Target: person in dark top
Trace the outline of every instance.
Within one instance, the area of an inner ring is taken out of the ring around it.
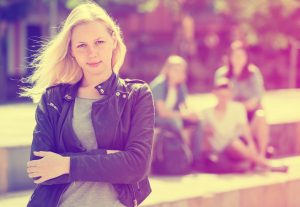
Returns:
[[[123,42],[119,28],[105,10],[95,3],[82,3],[71,11],[59,33],[50,41],[43,48],[32,64],[36,69],[27,81],[34,85],[30,88],[23,88],[22,96],[31,97],[38,105],[36,111],[36,124],[33,135],[30,160],[27,164],[27,174],[37,185],[28,203],[29,207],[44,206],[42,207],[65,206],[137,206],[150,194],[151,190],[148,178],[154,128],[154,104],[150,88],[144,81],[138,80],[123,79],[118,76],[118,72],[123,63],[126,52],[126,47]]]
[[[156,109],[155,124],[158,127],[166,128],[170,128],[181,133],[185,127],[190,129],[185,137],[185,141],[191,148],[195,162],[197,161],[200,155],[201,135],[202,137],[201,127],[198,115],[194,112],[189,109],[187,105],[186,100],[188,94],[186,84],[186,77],[187,63],[182,57],[175,55],[170,55],[167,59],[162,69],[160,74],[150,83],[151,91],[152,89]]]

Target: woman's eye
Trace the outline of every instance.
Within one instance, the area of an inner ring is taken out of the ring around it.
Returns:
[[[85,44],[81,44],[76,47],[78,48],[82,48],[86,46]]]
[[[95,42],[97,43],[95,44],[100,45],[104,43],[104,41],[100,40],[99,40]]]

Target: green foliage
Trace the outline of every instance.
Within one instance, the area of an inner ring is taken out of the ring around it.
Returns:
[[[250,42],[265,45],[274,49],[283,49],[288,47],[289,38],[300,40],[300,36],[298,30],[300,26],[300,1],[296,0],[238,0],[240,1],[232,0],[216,0],[214,5],[216,13],[223,15],[230,19],[242,28],[247,35]]]

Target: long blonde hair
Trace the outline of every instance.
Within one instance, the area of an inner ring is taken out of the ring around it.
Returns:
[[[95,3],[88,1],[81,4],[73,9],[65,21],[59,33],[50,41],[45,43],[30,64],[30,66],[34,68],[34,73],[25,80],[33,85],[31,88],[23,87],[20,96],[29,97],[35,102],[39,101],[41,96],[45,91],[46,88],[52,86],[62,83],[68,83],[73,84],[77,82],[82,78],[83,74],[82,70],[75,60],[72,57],[70,52],[71,48],[71,33],[73,28],[78,24],[97,20],[101,20],[107,27],[109,33],[114,34],[117,42],[117,44],[112,57],[112,67],[114,72],[118,73],[124,61],[126,51],[126,47],[122,38],[120,29],[111,17],[107,13],[105,10]]]
[[[172,67],[172,66],[176,65],[180,65],[184,67],[185,68],[187,68],[187,64],[186,60],[182,57],[178,55],[170,55],[166,60],[164,64],[162,69],[161,70],[160,75],[167,76],[170,69],[171,71]]]

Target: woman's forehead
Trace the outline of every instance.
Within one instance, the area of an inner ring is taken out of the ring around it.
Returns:
[[[108,29],[107,31],[107,27],[103,22],[99,21],[92,21],[90,22],[84,22],[77,25],[72,29],[72,33],[71,37],[73,41],[86,41],[95,40],[101,38],[105,38],[109,36]]]
[[[246,51],[244,49],[241,48],[233,50],[233,52],[231,53],[236,54],[246,54]]]
[[[185,71],[186,69],[185,65],[181,64],[170,64],[169,67],[170,70],[173,71]]]

